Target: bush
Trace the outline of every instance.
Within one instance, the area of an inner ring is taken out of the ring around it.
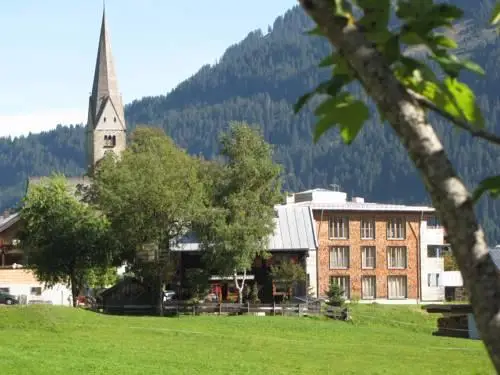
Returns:
[[[329,287],[329,289],[326,294],[327,294],[328,300],[327,305],[340,307],[344,305],[345,301],[344,294],[344,292],[340,286],[336,283],[331,283]]]

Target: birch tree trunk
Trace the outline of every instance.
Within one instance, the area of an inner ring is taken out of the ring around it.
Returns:
[[[477,221],[470,194],[464,184],[457,175],[436,133],[426,117],[425,111],[397,80],[386,62],[355,24],[344,25],[335,20],[333,8],[335,2],[330,0],[299,0],[300,4],[316,23],[330,42],[347,60],[356,73],[361,84],[383,113],[403,144],[422,177],[438,215],[448,233],[449,240],[468,291],[479,331],[496,369],[500,374],[500,278],[495,265],[489,255],[483,232]]]
[[[241,282],[241,284],[242,285],[238,284],[238,275],[236,269],[234,272],[234,279],[235,285],[238,291],[238,301],[240,304],[243,303],[243,291],[246,279],[246,270],[243,271],[243,276]]]

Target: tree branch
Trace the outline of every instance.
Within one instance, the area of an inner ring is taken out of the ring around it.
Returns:
[[[425,112],[421,105],[398,81],[384,58],[376,49],[374,44],[368,41],[355,24],[348,24],[334,15],[335,2],[328,0],[299,0],[300,4],[318,25],[321,31],[335,48],[345,57],[366,91],[377,104],[399,137],[422,177],[438,215],[446,229],[466,287],[470,294],[471,302],[479,331],[497,370],[500,374],[500,278],[496,267],[489,255],[483,232],[478,224],[469,192],[459,178],[446,154],[440,141],[433,128],[427,121]]]
[[[439,108],[431,101],[425,97],[417,93],[410,89],[407,89],[408,92],[420,105],[429,109],[450,121],[460,128],[467,131],[474,137],[480,138],[496,144],[500,145],[500,137],[494,134],[484,130],[479,129],[475,129],[472,125],[465,121],[457,118],[444,111]]]

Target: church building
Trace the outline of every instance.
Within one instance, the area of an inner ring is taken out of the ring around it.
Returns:
[[[91,172],[96,164],[109,152],[113,152],[119,155],[126,147],[127,132],[122,99],[119,89],[112,55],[109,34],[106,21],[105,10],[103,12],[92,91],[88,102],[88,116],[86,128],[86,163],[87,171]],[[34,301],[65,305],[69,303],[70,290],[63,285],[57,285],[53,288],[46,288],[35,277],[31,271],[24,270],[22,266],[23,260],[22,250],[16,247],[16,235],[22,224],[19,220],[19,213],[6,213],[0,219],[0,290],[16,296],[22,296],[26,303]],[[78,185],[86,185],[90,182],[87,176],[67,177],[67,181],[71,190],[76,192]],[[39,183],[44,177],[31,177],[28,179],[27,190],[30,185]]]

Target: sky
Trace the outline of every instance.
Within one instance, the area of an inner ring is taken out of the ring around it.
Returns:
[[[88,98],[91,90],[103,7],[103,0],[24,0],[3,2],[0,8],[0,123],[0,137],[25,135],[53,129],[59,124],[81,124],[86,122]],[[274,19],[296,4],[294,0],[216,0],[212,1],[202,0],[181,1],[167,0],[106,0],[106,15],[117,76],[124,103],[128,103],[141,97],[165,94],[194,73],[205,64],[213,64],[224,52],[226,48],[244,38],[249,32],[260,28],[266,32],[268,25],[273,25]]]

